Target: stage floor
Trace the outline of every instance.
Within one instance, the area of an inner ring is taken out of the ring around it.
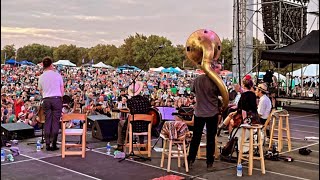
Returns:
[[[83,159],[79,156],[67,156],[62,160],[60,151],[48,152],[44,150],[37,152],[34,144],[28,146],[27,142],[36,142],[35,138],[32,139],[20,140],[18,146],[20,150],[21,154],[15,158],[15,162],[1,162],[1,179],[10,180],[39,180],[37,179],[53,180],[57,179],[61,180],[78,179],[76,180],[95,179],[100,179],[107,180],[116,179],[120,180],[125,179],[147,180],[161,177],[169,175],[176,175],[186,179],[239,179],[236,175],[236,164],[217,160],[214,162],[215,170],[211,172],[206,170],[206,164],[205,160],[196,160],[194,164],[193,169],[186,173],[183,167],[177,168],[177,159],[172,159],[171,172],[167,174],[166,169],[167,162],[165,161],[164,168],[160,168],[160,161],[161,153],[153,150],[151,161],[136,161],[128,159],[121,162],[111,156],[106,154],[106,143],[91,137],[91,132],[88,132],[88,146],[94,149],[87,149],[86,157]],[[289,111],[290,115],[290,124],[292,140],[292,152],[287,152],[286,146],[280,155],[290,156],[295,160],[292,162],[265,160],[266,168],[266,174],[262,175],[260,169],[260,162],[254,161],[254,168],[252,177],[247,175],[247,164],[243,163],[243,175],[242,179],[298,179],[302,180],[313,179],[319,179],[319,140],[309,139],[305,141],[305,137],[319,137],[319,114],[307,113],[303,112]],[[307,147],[313,151],[310,155],[306,156],[298,154],[298,148]],[[224,144],[227,142],[227,135],[223,134],[218,140]],[[161,141],[159,141],[155,147],[161,147]],[[116,141],[111,141],[111,145],[116,145]],[[9,148],[5,147],[4,148],[9,154]],[[156,138],[154,138],[152,143],[156,143]]]

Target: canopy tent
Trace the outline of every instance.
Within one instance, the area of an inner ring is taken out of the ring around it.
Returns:
[[[135,66],[130,66],[134,69],[132,70],[138,71],[142,70],[141,69]]]
[[[181,71],[183,70],[178,67],[174,68],[179,71]]]
[[[34,66],[35,64],[26,60],[24,60],[19,63],[22,65],[27,65]]]
[[[314,30],[311,32],[306,36],[300,40],[294,43],[284,47],[278,49],[272,50],[268,50],[262,51],[261,55],[261,59],[266,60],[268,60],[276,62],[280,62],[280,67],[282,68],[286,66],[291,63],[313,64],[318,63],[319,63],[319,30]]]
[[[21,64],[14,59],[10,59],[4,62],[6,63],[4,64],[17,65]]]
[[[134,68],[127,64],[120,66],[116,69],[123,70],[133,70]]]
[[[60,60],[52,64],[56,65],[69,66],[76,67],[76,64],[73,63],[68,60]]]
[[[276,72],[275,71],[273,75],[277,78],[279,77],[281,80],[286,80],[286,77],[284,75],[280,74],[279,74]],[[259,72],[259,76],[258,79],[263,79],[263,76],[267,73],[265,72]],[[252,76],[258,76],[256,74],[258,73],[254,72],[250,74],[254,75]]]
[[[292,73],[294,77],[296,76],[301,77],[301,69],[302,71],[303,76],[319,76],[319,64],[311,64],[309,65],[304,67],[296,70],[291,73],[291,72],[287,74],[292,75]]]
[[[161,66],[162,67],[155,68],[151,68],[149,69],[150,71],[161,72],[161,70],[165,69],[165,68]]]
[[[172,67],[167,68],[160,71],[162,72],[167,73],[177,73],[181,72],[176,69]]]
[[[92,65],[93,66],[91,67],[102,68],[112,69],[113,67],[109,65],[104,64],[103,62],[99,62],[99,63]]]

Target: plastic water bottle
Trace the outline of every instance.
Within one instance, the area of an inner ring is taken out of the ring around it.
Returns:
[[[36,151],[41,151],[41,141],[39,140],[37,140],[36,147]]]
[[[241,163],[237,165],[237,175],[238,177],[242,177],[242,167]]]
[[[4,162],[6,157],[5,154],[5,150],[3,149],[1,149],[1,162]]]
[[[106,147],[107,153],[107,155],[110,155],[111,151],[111,147],[110,142],[108,142]]]

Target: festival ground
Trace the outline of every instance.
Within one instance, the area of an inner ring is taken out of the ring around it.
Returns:
[[[214,164],[215,169],[211,172],[207,171],[205,160],[196,160],[192,170],[187,174],[182,166],[179,170],[177,166],[177,159],[172,159],[171,172],[167,174],[166,167],[167,163],[165,162],[164,168],[160,168],[160,161],[161,153],[152,149],[152,156],[151,161],[136,161],[128,159],[121,162],[111,156],[106,154],[106,143],[91,137],[90,130],[87,135],[87,146],[93,148],[92,150],[88,149],[86,156],[83,160],[80,156],[68,156],[62,160],[60,151],[48,152],[44,150],[37,152],[34,144],[27,145],[28,142],[36,142],[35,138],[31,139],[20,140],[17,146],[20,148],[20,155],[15,157],[15,162],[1,162],[1,179],[10,180],[34,180],[38,179],[51,180],[60,179],[64,180],[75,179],[79,180],[92,179],[122,179],[145,180],[163,177],[170,175],[176,175],[186,179],[239,179],[236,175],[236,164],[222,161],[216,160]],[[262,175],[260,168],[260,162],[256,161],[254,163],[253,176],[248,176],[247,163],[243,163],[243,176],[241,179],[298,179],[302,180],[313,179],[319,179],[319,139],[311,139],[305,140],[305,137],[319,137],[319,114],[305,112],[289,111],[290,115],[290,124],[292,140],[292,152],[287,152],[286,146],[281,155],[293,157],[294,162],[287,162],[283,160],[275,161],[265,160],[266,168],[266,174]],[[312,150],[311,154],[307,156],[300,155],[298,150],[303,147],[307,147]],[[227,135],[223,134],[219,137],[220,145],[225,144],[227,140]],[[155,147],[161,147],[161,141],[159,141]],[[111,145],[116,145],[116,141],[111,141]],[[156,143],[156,138],[154,138],[152,143]],[[8,148],[5,148],[9,154]],[[59,134],[59,141],[61,139]]]

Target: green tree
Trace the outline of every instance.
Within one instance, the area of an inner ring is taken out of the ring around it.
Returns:
[[[231,40],[227,39],[224,38],[221,43],[222,45],[222,51],[219,59],[220,59],[221,62],[223,58],[224,60],[224,69],[227,70],[231,71],[232,69],[232,46],[233,42]]]
[[[16,45],[13,44],[11,45],[5,45],[3,49],[2,51],[1,49],[1,62],[5,62],[5,60],[11,59],[15,59],[15,54],[16,50],[14,46]]]
[[[80,64],[81,60],[79,60],[78,51],[80,50],[74,45],[68,45],[64,44],[59,46],[53,50],[53,58],[55,61],[62,60],[69,60],[73,63]]]
[[[52,57],[53,53],[53,48],[45,45],[42,45],[34,43],[34,44],[27,45],[20,48],[18,50],[17,56],[18,56],[17,60],[19,61],[23,60],[27,60],[32,62],[36,64],[40,62],[41,62],[43,57],[48,56]]]

